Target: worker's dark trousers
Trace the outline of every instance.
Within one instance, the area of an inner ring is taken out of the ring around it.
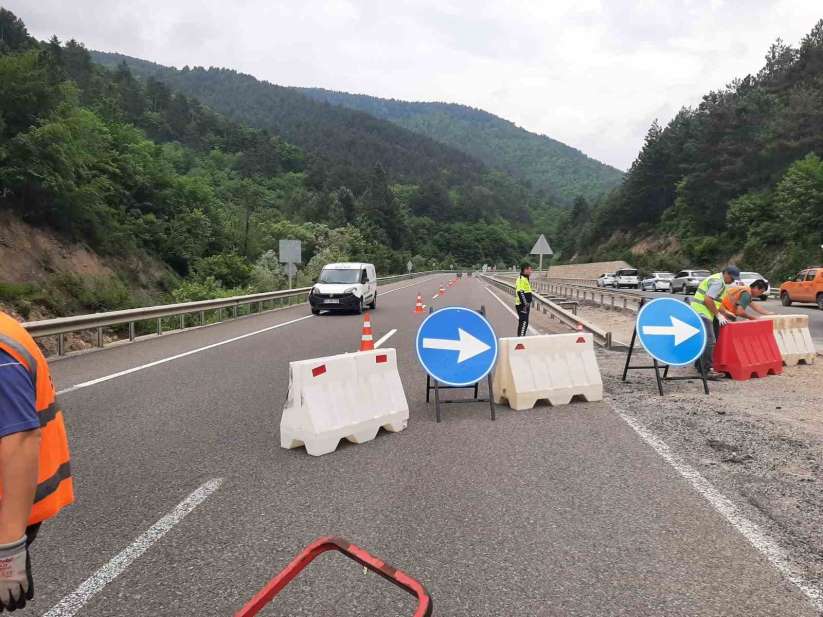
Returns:
[[[529,323],[529,317],[530,307],[527,305],[524,306],[521,305],[517,306],[518,321],[517,336],[526,336],[528,331]]]

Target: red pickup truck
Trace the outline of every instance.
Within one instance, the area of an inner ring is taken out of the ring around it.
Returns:
[[[781,301],[784,306],[790,306],[793,302],[804,303],[816,303],[821,310],[823,310],[823,266],[808,268],[799,272],[793,280],[785,282],[780,286],[780,295]]]

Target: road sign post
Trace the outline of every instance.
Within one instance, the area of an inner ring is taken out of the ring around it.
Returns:
[[[498,348],[497,338],[485,315],[484,306],[478,311],[460,307],[446,307],[430,313],[418,329],[416,340],[416,349],[419,361],[427,373],[426,399],[429,403],[431,389],[435,394],[436,421],[441,422],[440,403],[489,401],[491,419],[495,420],[491,371],[497,358]],[[474,393],[473,399],[462,399],[440,400],[440,389],[455,389],[472,388]],[[485,378],[488,384],[489,399],[478,399],[478,385]]]
[[[663,396],[663,382],[667,380],[689,380],[694,378],[688,376],[668,376],[669,368],[673,366],[685,366],[696,362],[703,385],[705,394],[709,394],[706,372],[702,358],[707,342],[707,335],[703,321],[685,302],[670,298],[660,298],[647,302],[643,299],[640,306],[627,355],[622,378],[625,383],[629,370],[654,370],[659,394]],[[646,352],[652,359],[652,365],[630,365],[635,345],[638,340]],[[660,367],[665,368],[661,377]]]
[[[531,249],[530,254],[535,255],[539,255],[539,271],[542,272],[543,259],[543,255],[553,255],[553,252],[544,234],[541,234],[535,244]]]

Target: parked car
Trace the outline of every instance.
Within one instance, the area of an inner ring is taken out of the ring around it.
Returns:
[[[367,304],[371,309],[376,309],[377,289],[377,279],[374,265],[367,263],[332,263],[323,267],[316,284],[312,288],[309,294],[309,301],[312,313],[316,315],[322,310],[352,310],[363,313]]]
[[[667,292],[671,290],[671,282],[674,277],[674,274],[669,272],[654,272],[641,281],[641,290],[648,291],[663,291]]]
[[[639,274],[637,269],[630,268],[628,269],[623,269],[615,271],[615,287],[620,288],[624,287],[629,288],[639,288]]]
[[[702,281],[712,274],[706,270],[682,270],[675,275],[671,282],[671,292],[694,293]]]
[[[615,287],[616,281],[614,273],[602,273],[597,279],[595,284],[599,287]]]
[[[806,269],[799,272],[793,280],[785,282],[780,286],[780,295],[781,301],[784,306],[790,306],[793,302],[806,303],[816,303],[819,308],[823,311],[823,266],[819,266]]]
[[[771,292],[771,288],[767,279],[757,272],[742,271],[738,283],[744,285],[749,286],[757,280],[761,280],[765,281],[767,285],[767,289],[765,293],[758,298],[763,301],[767,300]]]

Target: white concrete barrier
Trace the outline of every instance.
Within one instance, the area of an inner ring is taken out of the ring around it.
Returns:
[[[381,427],[393,432],[401,431],[408,425],[409,409],[398,371],[395,348],[382,349],[290,362],[289,392],[280,423],[281,447],[289,449],[304,445],[308,454],[316,456],[333,452],[342,438],[358,444],[374,439]]]
[[[800,363],[811,364],[815,362],[816,350],[810,332],[808,324],[808,315],[799,314],[795,315],[771,315],[763,317],[773,321],[775,338],[785,365],[792,366]]]
[[[532,409],[538,400],[547,400],[552,405],[568,404],[574,396],[582,396],[588,401],[603,400],[602,380],[594,351],[593,338],[590,332],[522,337],[504,338],[499,339],[499,353],[493,380],[495,402],[499,404],[507,402],[513,410]]]

